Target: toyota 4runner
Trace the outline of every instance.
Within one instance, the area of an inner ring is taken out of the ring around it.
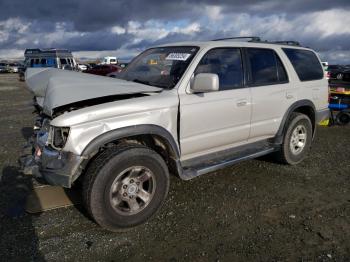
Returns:
[[[292,165],[297,164],[303,160],[309,151],[315,132],[317,123],[328,118],[328,87],[320,61],[314,51],[291,42],[263,42],[254,38],[247,42],[234,39],[225,39],[217,41],[175,43],[149,49],[137,56],[116,79],[54,69],[28,69],[26,75],[28,87],[34,95],[34,103],[39,114],[34,127],[35,137],[27,149],[29,154],[21,158],[24,172],[42,178],[50,184],[70,188],[74,184],[80,184],[84,204],[93,219],[104,228],[116,231],[141,224],[151,217],[160,207],[166,198],[169,187],[169,174],[188,180],[242,161],[272,153],[279,162]]]

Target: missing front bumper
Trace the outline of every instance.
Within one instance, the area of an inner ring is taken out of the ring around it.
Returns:
[[[28,154],[21,157],[19,161],[21,166],[22,172],[27,175],[33,175],[34,177],[44,179],[48,184],[52,185],[56,185],[68,188],[70,188],[75,180],[77,179],[81,172],[81,165],[84,159],[80,156],[78,156],[70,152],[64,152],[55,150],[50,148],[46,146],[41,148],[37,145],[33,144],[32,154]]]

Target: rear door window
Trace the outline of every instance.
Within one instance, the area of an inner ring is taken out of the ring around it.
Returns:
[[[306,81],[319,80],[324,77],[323,69],[317,57],[314,52],[307,50],[287,48],[283,48],[283,50],[289,59],[293,66],[298,76],[301,81]]]
[[[288,82],[288,77],[285,69],[280,59],[274,50],[270,49],[254,48],[247,48],[247,54],[248,62],[250,66],[250,77],[249,81],[250,85],[256,86],[261,85],[270,85],[284,83]]]

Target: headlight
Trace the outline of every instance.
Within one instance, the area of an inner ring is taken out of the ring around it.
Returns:
[[[50,145],[55,149],[57,149],[59,150],[63,148],[64,147],[69,135],[69,127],[58,127],[50,126],[49,136],[48,143]]]

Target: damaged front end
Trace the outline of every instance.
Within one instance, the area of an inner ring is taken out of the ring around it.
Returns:
[[[28,143],[24,148],[24,155],[19,160],[23,173],[27,175],[32,175],[37,178],[43,180],[52,185],[58,185],[63,187],[70,188],[72,184],[81,172],[81,165],[84,159],[82,157],[69,152],[62,151],[63,148],[69,133],[69,128],[58,128],[50,125],[50,119],[43,117],[38,117],[35,122],[33,136],[29,139]]]

